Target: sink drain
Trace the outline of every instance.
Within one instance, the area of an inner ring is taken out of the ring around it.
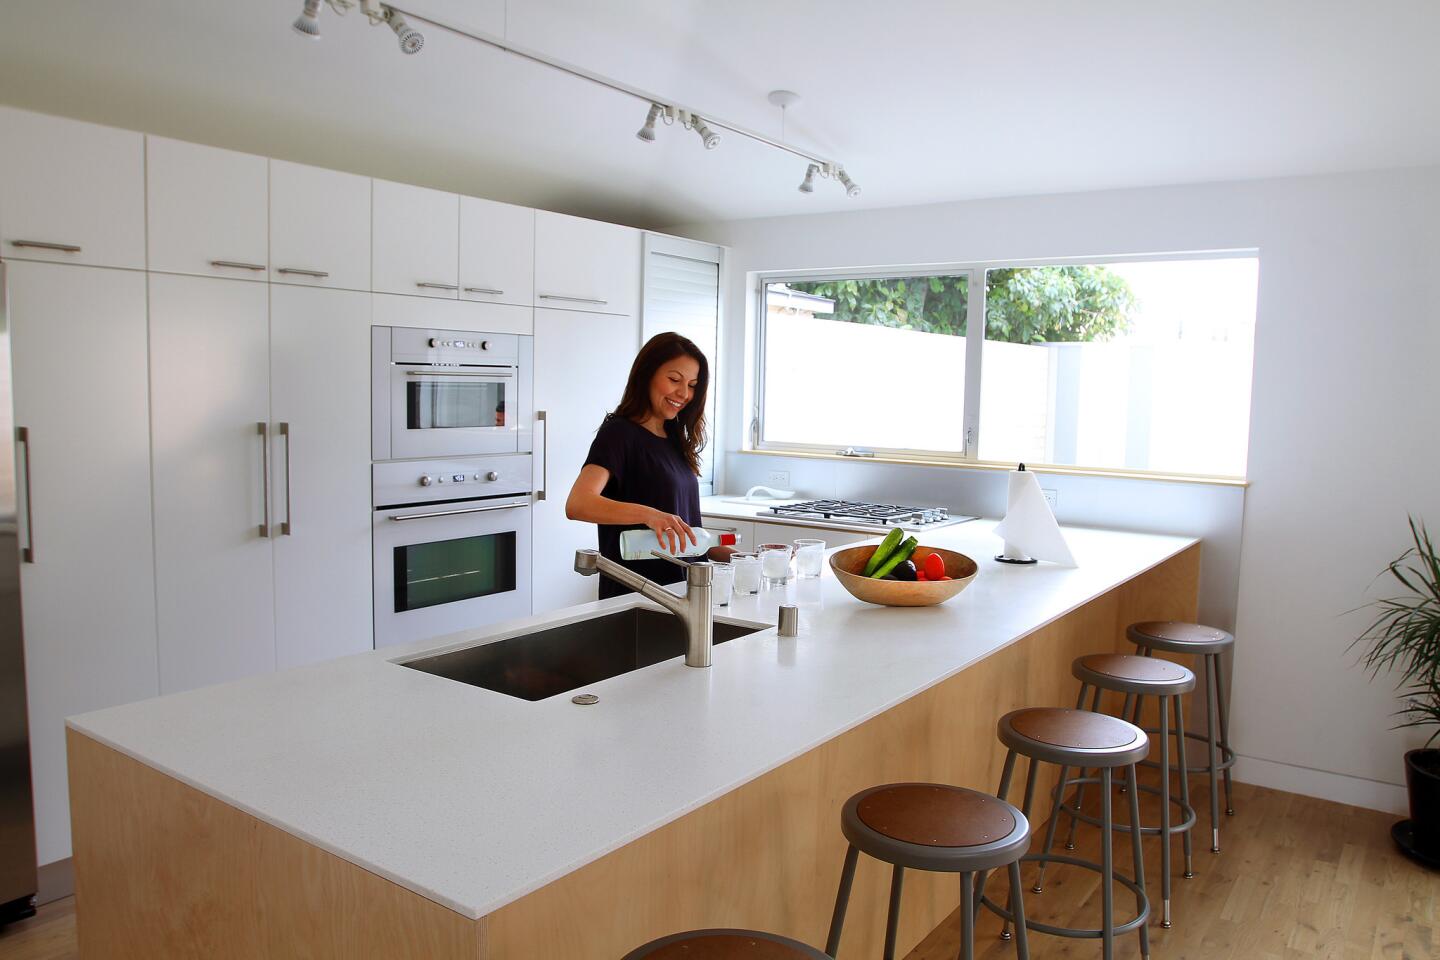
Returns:
[[[599,699],[596,695],[587,693],[578,695],[572,697],[572,703],[580,705],[592,705],[598,703]]]

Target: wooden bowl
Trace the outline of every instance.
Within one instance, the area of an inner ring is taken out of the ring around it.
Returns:
[[[947,581],[902,581],[874,579],[863,575],[864,568],[878,545],[866,545],[839,550],[830,556],[829,564],[837,579],[851,595],[862,601],[886,606],[928,606],[945,602],[962,592],[974,579],[979,570],[976,562],[964,554],[940,548],[918,547],[912,556],[917,566],[930,553],[938,554],[944,559],[946,574],[954,579]]]

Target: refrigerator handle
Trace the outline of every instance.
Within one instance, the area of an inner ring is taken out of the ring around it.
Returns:
[[[28,427],[16,427],[16,439],[24,451],[24,489],[26,528],[26,546],[21,549],[22,563],[35,564],[32,499],[31,470],[31,452]]]
[[[259,538],[270,538],[270,489],[269,446],[270,442],[268,424],[264,422],[256,422],[257,432],[261,439],[262,455],[262,464],[263,516],[258,528]]]
[[[539,488],[535,494],[536,501],[545,501],[548,493],[548,439],[549,425],[547,411],[536,411],[536,421],[544,424],[544,429],[542,435],[542,459],[541,482]]]

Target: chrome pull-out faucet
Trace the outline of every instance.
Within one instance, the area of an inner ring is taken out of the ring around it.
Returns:
[[[713,617],[712,600],[713,568],[705,563],[686,563],[664,552],[654,550],[651,555],[676,564],[686,569],[686,594],[680,598],[662,586],[600,555],[596,549],[576,550],[574,570],[585,577],[602,573],[660,605],[685,623],[687,636],[686,665],[693,667],[710,667],[712,660],[713,638]]]

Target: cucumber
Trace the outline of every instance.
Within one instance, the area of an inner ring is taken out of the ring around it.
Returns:
[[[902,530],[897,527],[890,531],[868,560],[862,574],[867,577],[874,575],[876,570],[885,561],[901,542],[904,535]]]
[[[918,546],[918,540],[912,536],[904,540],[900,547],[895,550],[876,570],[872,577],[877,578],[884,577],[900,564],[909,559]]]

